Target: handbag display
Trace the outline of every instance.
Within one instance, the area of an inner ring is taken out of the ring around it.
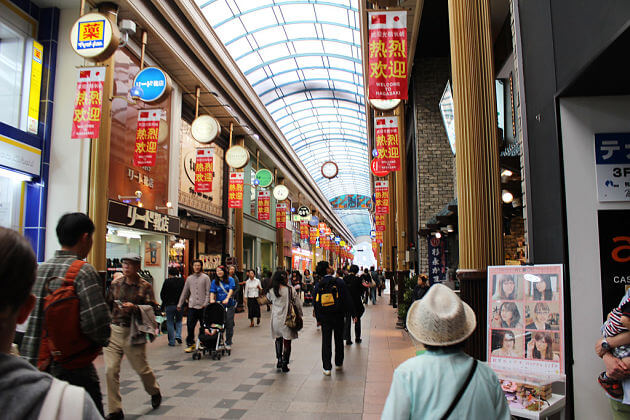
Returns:
[[[288,307],[285,325],[295,332],[300,331],[303,327],[303,320],[298,311],[296,305],[292,287],[288,287],[289,294],[288,297]]]

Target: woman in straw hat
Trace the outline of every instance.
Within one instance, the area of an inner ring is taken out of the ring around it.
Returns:
[[[455,419],[464,418],[469,420],[480,419],[510,419],[510,413],[507,402],[495,374],[487,365],[480,363],[463,352],[463,343],[471,334],[476,326],[475,315],[470,307],[465,303],[449,288],[440,284],[434,284],[423,298],[413,303],[408,312],[407,319],[407,327],[412,337],[424,345],[427,350],[424,354],[410,359],[403,363],[395,370],[389,394],[382,415],[382,419]]]

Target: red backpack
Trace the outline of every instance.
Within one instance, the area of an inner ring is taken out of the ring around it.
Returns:
[[[53,292],[50,291],[49,282],[59,277],[48,278],[43,288],[50,293],[44,299],[43,311],[42,334],[39,352],[38,365],[39,370],[47,370],[52,360],[66,369],[75,369],[88,366],[99,354],[101,347],[94,343],[82,333],[80,323],[80,303],[76,291],[74,281],[85,262],[80,260],[75,260],[69,268],[61,286]]]

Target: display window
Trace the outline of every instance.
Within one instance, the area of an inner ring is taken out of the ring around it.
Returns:
[[[19,230],[21,226],[22,198],[24,183],[20,178],[20,175],[4,169],[0,169],[0,226],[15,230]]]

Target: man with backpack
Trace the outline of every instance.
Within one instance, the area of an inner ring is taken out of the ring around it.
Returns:
[[[37,277],[33,290],[36,300],[20,350],[21,354],[32,364],[49,371],[53,376],[85,389],[92,398],[99,412],[103,413],[102,397],[97,372],[92,362],[109,340],[111,316],[104,298],[102,281],[96,269],[82,260],[86,258],[92,246],[92,236],[95,228],[93,223],[88,216],[82,213],[70,213],[62,216],[57,225],[56,231],[61,247],[53,258],[41,264],[37,270]],[[42,346],[42,334],[46,335]],[[49,297],[49,290],[54,293]],[[55,294],[58,288],[61,293]]]
[[[331,361],[332,353],[332,338],[334,334],[335,348],[335,362],[336,370],[342,370],[344,358],[344,347],[343,343],[344,329],[344,319],[346,314],[350,314],[356,324],[357,320],[348,288],[343,280],[332,276],[333,272],[327,261],[321,261],[317,264],[316,271],[321,279],[314,289],[315,303],[314,301],[315,316],[322,329],[322,351],[323,373],[326,377],[331,375],[332,365]]]

